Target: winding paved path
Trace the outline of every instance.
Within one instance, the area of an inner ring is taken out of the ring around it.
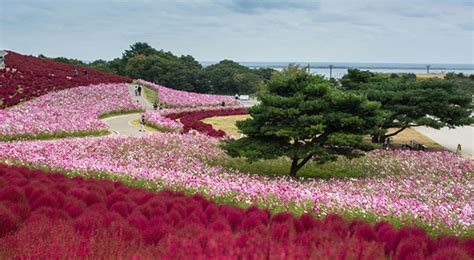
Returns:
[[[143,136],[152,133],[147,130],[143,131],[138,127],[131,124],[132,120],[139,120],[141,113],[132,113],[134,114],[129,114],[111,117],[103,119],[101,120],[109,126],[109,130],[113,133],[117,135],[136,136]],[[141,96],[135,96],[134,91],[135,84],[129,84],[129,92],[130,96],[134,101],[139,102],[141,106],[147,110],[153,110],[152,105]],[[142,96],[144,93],[142,90]]]

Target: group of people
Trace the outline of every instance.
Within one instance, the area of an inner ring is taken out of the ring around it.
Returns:
[[[140,85],[136,85],[134,91],[135,89],[135,96],[141,96],[142,87]]]
[[[79,72],[75,66],[72,71],[72,77],[77,77],[79,76]],[[84,69],[83,74],[87,79],[88,77],[88,72],[89,71],[85,70]]]

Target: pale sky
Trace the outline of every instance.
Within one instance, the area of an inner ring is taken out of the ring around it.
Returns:
[[[474,5],[472,0],[316,0],[312,1],[258,0],[107,0],[25,0],[21,1],[0,0],[0,48],[33,55],[62,56],[84,60],[109,59],[117,57],[135,41],[146,42],[158,49],[163,49],[178,54],[189,54],[202,61],[215,61],[227,58],[239,61],[293,61],[411,63],[473,63]]]

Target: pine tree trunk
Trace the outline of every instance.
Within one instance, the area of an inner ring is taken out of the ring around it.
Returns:
[[[292,177],[296,178],[298,169],[298,160],[300,159],[293,159],[291,166],[289,175]]]
[[[384,144],[387,137],[388,136],[380,136],[378,141],[380,141],[377,143]]]
[[[372,143],[384,143],[384,142],[386,138],[386,136],[372,136]]]
[[[374,143],[378,143],[378,136],[372,136],[371,140],[373,144]]]

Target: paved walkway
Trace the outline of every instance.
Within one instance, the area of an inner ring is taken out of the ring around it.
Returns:
[[[450,129],[446,127],[439,130],[427,127],[422,126],[420,127],[416,127],[415,129],[432,139],[438,143],[451,151],[455,152],[458,144],[461,144],[462,148],[461,154],[465,157],[474,157],[474,126],[469,126],[459,127],[454,129]]]
[[[135,126],[131,124],[131,121],[136,120],[140,118],[140,113],[133,113],[135,114],[130,114],[111,117],[110,118],[102,119],[109,127],[109,130],[113,133],[117,135],[136,136],[142,136],[150,134],[151,133],[147,131],[143,132],[140,128]]]
[[[113,133],[117,135],[136,136],[143,136],[152,133],[148,131],[140,131],[142,128],[135,126],[131,124],[131,121],[140,119],[141,113],[132,113],[134,114],[129,114],[111,117],[103,119],[101,120],[109,126],[109,130]],[[135,84],[129,84],[129,93],[131,98],[137,102],[144,108],[147,110],[151,110],[153,109],[152,105],[141,96],[135,96],[134,91]],[[145,93],[142,90],[142,96]]]
[[[143,97],[145,94],[143,88],[142,91],[141,96],[135,96],[134,89],[137,84],[128,84],[129,88],[129,93],[132,99],[140,103],[141,106],[147,110],[153,110],[153,106]]]

